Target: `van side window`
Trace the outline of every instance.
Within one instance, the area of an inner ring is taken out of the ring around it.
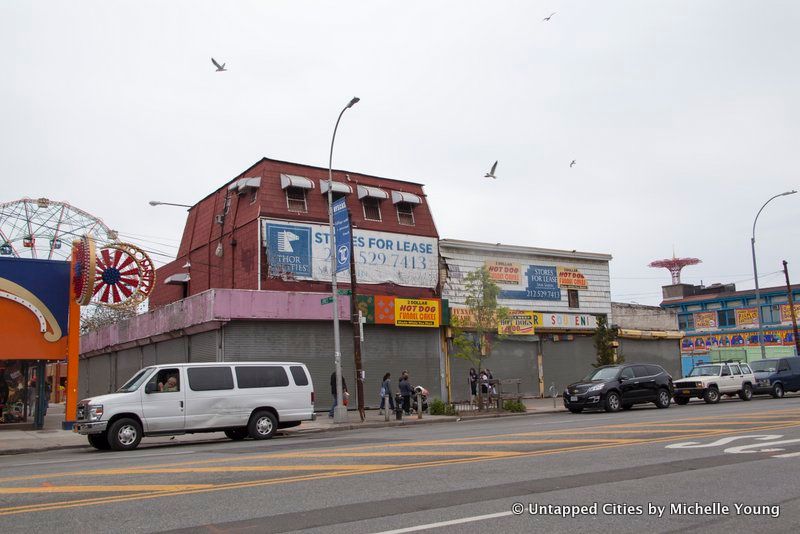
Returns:
[[[290,366],[290,370],[294,381],[296,385],[300,386],[304,386],[309,384],[308,378],[302,366]]]
[[[150,379],[149,384],[155,385],[153,393],[176,392],[180,391],[180,376],[179,369],[175,368],[170,369],[161,369]]]
[[[665,372],[660,366],[654,365],[647,365],[648,373],[648,375],[653,376],[655,376]]]
[[[233,390],[233,381],[230,367],[191,367],[187,369],[189,385],[190,389],[194,391],[229,390]]]
[[[729,367],[733,375],[737,375],[741,374],[741,372],[739,366],[734,364],[730,364]]]
[[[778,372],[789,371],[789,366],[787,361],[785,360],[781,360],[779,364],[778,371]]]
[[[634,369],[635,377],[638,378],[646,377],[651,376],[651,374],[645,365],[636,365],[632,368]]]
[[[629,379],[633,379],[634,377],[634,372],[632,367],[628,367],[624,369],[623,369],[621,373],[621,378]]]
[[[752,372],[751,368],[746,364],[742,363],[740,365],[741,370],[743,374],[751,374]]]
[[[727,365],[723,365],[721,369],[721,376],[730,376],[731,374],[729,367]]]
[[[235,367],[238,385],[239,389],[246,388],[284,387],[289,385],[288,375],[283,367],[277,366],[244,366],[240,367]]]

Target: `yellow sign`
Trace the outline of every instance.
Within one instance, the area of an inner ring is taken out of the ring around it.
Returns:
[[[781,305],[781,322],[792,322],[792,315],[791,310],[789,304],[785,305]],[[794,315],[796,319],[800,319],[800,304],[794,304]]]
[[[429,299],[411,299],[395,298],[395,326],[420,327],[427,327],[438,328],[440,324],[441,309],[439,300]]]
[[[451,320],[452,324],[462,328],[470,327],[474,327],[476,323],[474,315],[468,307],[456,306],[451,305],[450,308]]]
[[[699,312],[694,314],[695,329],[710,329],[717,328],[717,312]]]
[[[758,315],[757,310],[754,306],[753,308],[740,308],[735,310],[736,318],[736,324],[740,326],[749,325],[758,325]]]
[[[535,335],[535,327],[540,326],[542,322],[542,314],[531,311],[511,311],[506,320],[500,322],[498,329],[498,334],[513,335]]]
[[[582,290],[588,289],[588,283],[585,277],[577,268],[557,267],[558,281],[559,288]]]
[[[521,268],[521,265],[517,263],[498,261],[486,261],[485,265],[489,273],[492,280],[503,285],[520,285]]]

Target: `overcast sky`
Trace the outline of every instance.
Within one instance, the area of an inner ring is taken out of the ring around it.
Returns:
[[[702,258],[702,264],[684,269],[684,283],[736,282],[739,289],[753,288],[750,237],[755,212],[771,195],[800,187],[800,3],[793,1],[443,1],[193,2],[0,1],[0,110],[0,201],[42,196],[67,201],[102,218],[110,227],[138,236],[144,248],[174,255],[186,217],[184,209],[148,206],[151,199],[193,204],[263,157],[326,167],[331,133],[339,110],[355,95],[362,99],[341,121],[334,156],[334,168],[423,183],[441,237],[612,254],[612,298],[657,305],[669,272],[646,267],[650,261],[676,255]],[[756,232],[761,287],[783,284],[781,260],[786,259],[796,282],[800,282],[799,194],[774,200],[761,215]],[[495,160],[499,160],[496,181],[482,177]],[[215,73],[211,57],[227,63],[228,72]],[[170,258],[153,254],[159,264]]]

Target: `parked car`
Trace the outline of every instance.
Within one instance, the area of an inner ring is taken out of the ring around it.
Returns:
[[[79,402],[73,431],[87,436],[90,444],[97,449],[131,450],[136,448],[144,436],[224,431],[231,440],[271,438],[277,429],[298,426],[303,420],[314,420],[314,391],[309,372],[304,364],[291,362],[231,362],[227,363],[188,363],[159,365],[143,368],[115,393],[88,398]]]
[[[586,409],[603,409],[608,412],[614,412],[623,409],[628,410],[636,404],[654,402],[658,408],[668,408],[672,397],[673,389],[672,377],[660,366],[653,364],[632,363],[603,366],[595,369],[581,381],[568,385],[563,394],[564,405],[571,413],[579,413]]]
[[[755,379],[753,391],[756,394],[770,394],[776,398],[781,398],[786,391],[796,392],[800,390],[800,357],[788,357],[782,358],[755,360],[749,364],[754,373]]]
[[[674,382],[674,399],[676,404],[683,405],[687,404],[691,398],[695,397],[704,399],[706,403],[713,404],[719,402],[721,396],[726,395],[730,396],[737,395],[744,401],[748,401],[752,399],[755,377],[747,363],[726,362],[722,363],[706,364],[695,366],[688,376]]]

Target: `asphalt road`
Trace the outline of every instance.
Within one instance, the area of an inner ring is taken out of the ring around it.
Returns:
[[[800,396],[781,399],[757,398],[750,402],[730,400],[711,406],[700,403],[660,410],[646,406],[619,413],[552,414],[411,427],[328,433],[270,440],[148,447],[146,438],[139,450],[127,453],[95,451],[89,448],[0,457],[0,532],[149,532],[160,531],[261,533],[303,531],[322,533],[435,532],[559,532],[572,529],[654,533],[683,531],[726,532],[748,528],[767,534],[800,524],[800,469]]]

